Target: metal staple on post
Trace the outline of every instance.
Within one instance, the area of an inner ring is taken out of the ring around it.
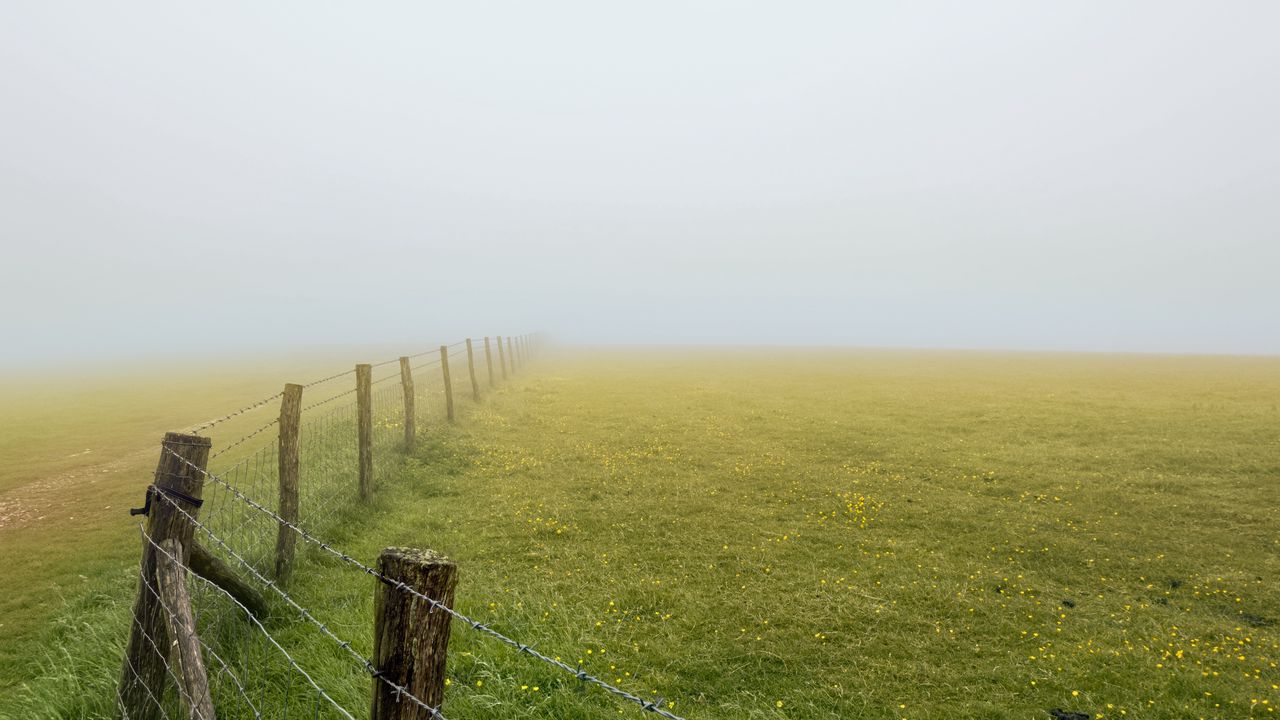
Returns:
[[[169,432],[164,437],[153,483],[147,489],[147,500],[142,509],[130,514],[147,514],[146,536],[155,544],[174,539],[183,551],[191,545],[193,525],[182,516],[192,518],[202,503],[203,486],[211,441],[208,437]],[[154,720],[160,707],[146,701],[150,698],[162,697],[168,658],[159,648],[168,648],[171,641],[160,601],[147,589],[157,587],[157,553],[148,545],[143,546],[139,587],[133,610],[134,621],[125,655],[117,696],[122,709],[132,718]],[[171,502],[153,502],[158,497]],[[183,508],[182,503],[191,508],[190,514]]]

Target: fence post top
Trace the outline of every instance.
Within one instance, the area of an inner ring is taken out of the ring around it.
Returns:
[[[162,442],[165,445],[188,445],[202,447],[211,447],[212,441],[211,437],[175,432],[166,432]]]
[[[387,547],[380,552],[380,559],[395,560],[411,564],[440,565],[451,565],[455,563],[442,553],[434,550],[405,547]]]

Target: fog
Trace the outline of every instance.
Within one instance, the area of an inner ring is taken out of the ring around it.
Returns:
[[[41,0],[0,5],[0,338],[0,364],[10,367],[366,343],[401,344],[408,351],[443,337],[545,330],[568,342],[939,347],[1226,353],[1280,353],[1280,42],[1280,4],[1267,2],[905,3],[580,2],[442,3],[66,3]]]

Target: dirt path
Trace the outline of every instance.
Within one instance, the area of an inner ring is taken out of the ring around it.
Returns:
[[[17,532],[45,521],[75,517],[77,513],[97,512],[109,508],[85,507],[86,497],[100,498],[124,489],[119,487],[126,477],[142,472],[152,451],[142,449],[102,462],[89,464],[71,471],[40,479],[0,493],[0,538],[11,532]],[[139,477],[138,487],[144,486]]]

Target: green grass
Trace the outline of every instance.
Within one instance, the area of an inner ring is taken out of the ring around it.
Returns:
[[[1109,718],[1272,718],[1280,701],[1280,512],[1274,499],[1280,467],[1280,359],[798,351],[604,352],[544,359],[449,428],[432,427],[415,456],[387,468],[372,506],[347,508],[325,530],[365,562],[387,545],[409,545],[443,550],[461,565],[458,608],[645,697],[664,697],[688,718],[1046,718],[1053,707]],[[7,672],[45,663],[0,708],[11,717],[79,717],[108,712],[123,640],[132,569],[107,553],[93,582]],[[445,712],[453,718],[638,716],[639,711],[455,625]],[[292,593],[365,653],[370,649],[372,583],[332,560],[308,551]],[[370,681],[279,603],[267,627],[344,702],[363,712]],[[283,689],[289,680],[263,645],[230,620],[216,624],[229,647],[239,643],[266,688]]]

